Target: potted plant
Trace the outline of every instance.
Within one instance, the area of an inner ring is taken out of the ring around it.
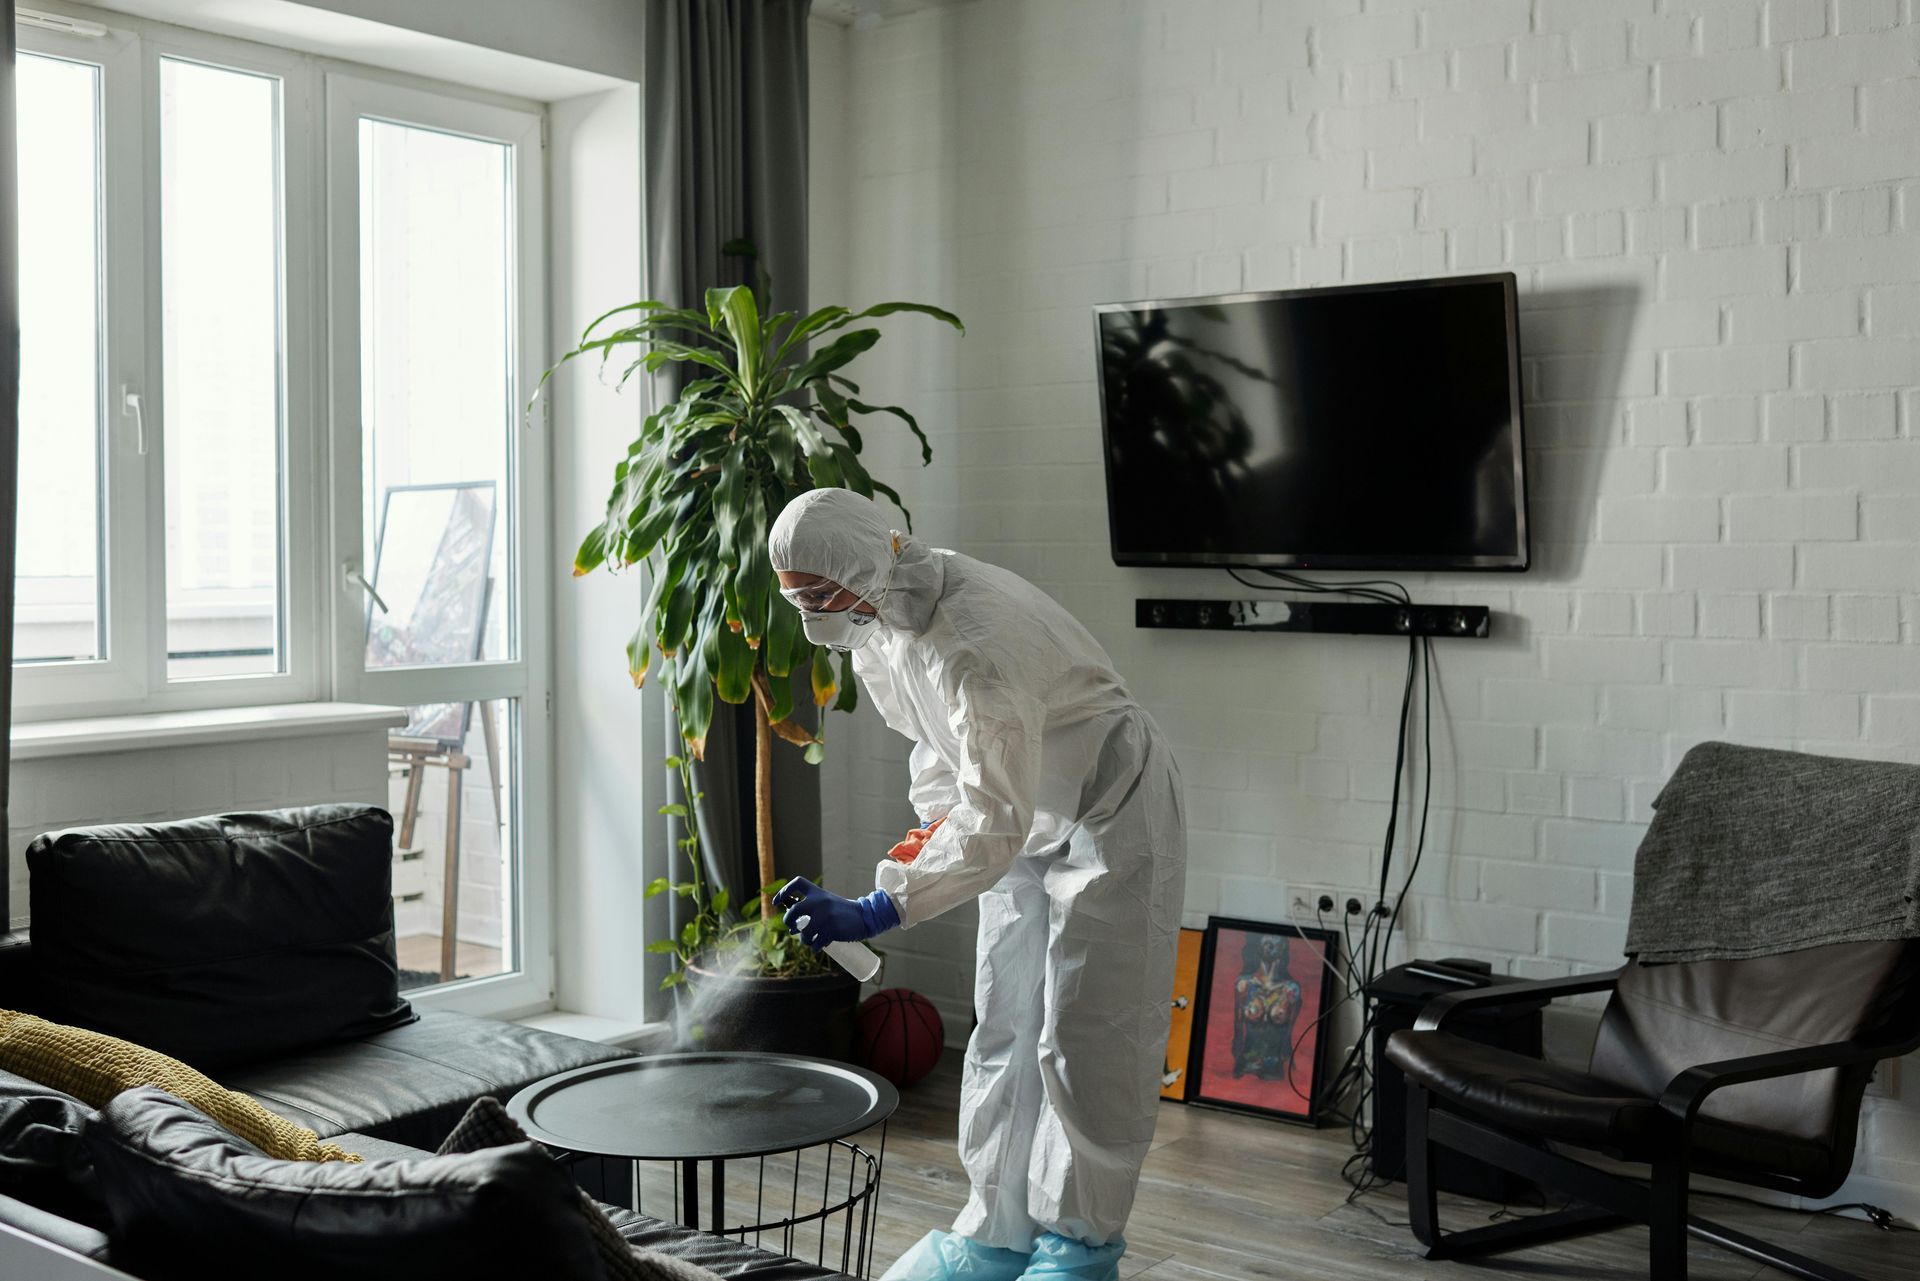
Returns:
[[[583,538],[574,561],[574,575],[646,565],[651,589],[625,653],[636,688],[657,663],[689,754],[701,758],[717,703],[755,706],[755,822],[760,892],[757,913],[747,917],[699,872],[697,834],[687,849],[696,867],[693,881],[656,881],[648,893],[677,892],[695,912],[677,937],[651,945],[677,958],[667,986],[726,990],[724,1003],[696,995],[695,1008],[762,1006],[739,1021],[741,1035],[787,1023],[768,1007],[800,1002],[818,1023],[821,985],[837,990],[832,1000],[845,1008],[848,1037],[858,984],[789,936],[769,903],[780,883],[772,839],[771,756],[776,736],[819,763],[824,741],[792,719],[797,673],[805,672],[815,705],[851,711],[857,698],[848,655],[836,671],[828,653],[805,639],[797,612],[779,597],[767,550],[768,531],[787,502],[813,487],[838,486],[900,502],[896,491],[867,473],[857,419],[887,418],[909,429],[920,442],[923,467],[932,459],[928,438],[908,410],[865,402],[844,371],[880,339],[880,329],[861,323],[904,311],[930,316],[965,332],[957,316],[935,306],[906,302],[767,314],[753,287],[709,288],[703,309],[675,308],[650,299],[628,304],[598,318],[546,376],[571,360],[596,354],[606,369],[617,354],[625,361],[618,382],[678,365],[691,376],[673,400],[648,416],[615,470],[604,518]],[[711,1017],[707,1044],[735,1039]],[[736,241],[726,251],[752,257],[751,247]],[[685,757],[674,761],[690,785]],[[683,805],[665,810],[689,818]]]

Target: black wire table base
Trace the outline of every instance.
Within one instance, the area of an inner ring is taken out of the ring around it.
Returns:
[[[799,1151],[730,1161],[711,1158],[632,1162],[632,1207],[645,1215],[650,1190],[658,1219],[664,1182],[671,1185],[672,1218],[679,1223],[801,1260],[809,1249],[817,1266],[833,1268],[864,1281],[872,1264],[879,1189],[884,1165],[886,1126],[883,1122],[873,1151],[846,1137]],[[744,1194],[739,1177],[742,1167],[753,1166],[751,1193],[755,1207],[750,1222],[736,1222],[729,1212]],[[708,1206],[703,1217],[701,1165],[711,1167],[706,1180]],[[838,1263],[830,1262],[837,1247]]]

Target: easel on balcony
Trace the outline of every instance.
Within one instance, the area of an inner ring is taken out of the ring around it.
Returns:
[[[474,711],[478,709],[486,754],[496,826],[503,821],[498,729],[491,702],[468,702],[460,705],[458,734],[420,736],[413,732],[416,723],[431,724],[439,715],[423,717],[416,713],[443,714],[444,704],[415,709],[414,722],[389,736],[389,762],[405,769],[407,780],[397,840],[401,849],[411,849],[424,788],[426,767],[435,766],[448,770],[443,872],[443,899],[440,944],[440,980],[445,983],[454,977],[457,957],[457,927],[464,773],[473,763],[463,749]]]
[[[494,581],[488,572],[496,520],[492,480],[388,487],[375,561],[367,619],[368,667],[427,666],[481,662]],[[463,775],[473,762],[464,750],[476,705],[480,711],[496,824],[503,821],[498,729],[490,702],[430,703],[409,709],[409,724],[389,736],[389,764],[405,768],[407,781],[397,837],[400,850],[411,849],[429,765],[448,770],[439,981],[448,982],[456,975]],[[419,582],[418,595],[403,622],[375,629],[373,607],[386,611],[377,587],[389,556],[408,563],[399,570],[403,581]],[[426,503],[440,527],[415,519],[400,526],[413,536],[412,545],[389,549],[388,532],[395,523],[395,499],[410,504]],[[445,502],[445,516],[437,515],[437,505]]]

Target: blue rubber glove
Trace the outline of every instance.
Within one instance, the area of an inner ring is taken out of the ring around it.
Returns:
[[[860,900],[851,900],[818,887],[805,878],[794,878],[774,896],[774,905],[785,909],[783,919],[788,929],[798,934],[809,947],[819,950],[834,942],[866,940],[899,925],[897,908],[885,892],[878,889]],[[801,916],[809,919],[804,931],[795,926]]]

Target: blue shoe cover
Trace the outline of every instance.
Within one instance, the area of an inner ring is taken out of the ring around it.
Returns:
[[[916,1243],[887,1270],[880,1281],[1018,1281],[1028,1264],[1028,1256],[1020,1251],[987,1246],[965,1237],[934,1230]]]
[[[1118,1238],[1103,1246],[1092,1246],[1080,1241],[1049,1232],[1040,1237],[1026,1270],[1020,1277],[1034,1281],[1118,1281],[1119,1263],[1125,1251],[1125,1241]]]

